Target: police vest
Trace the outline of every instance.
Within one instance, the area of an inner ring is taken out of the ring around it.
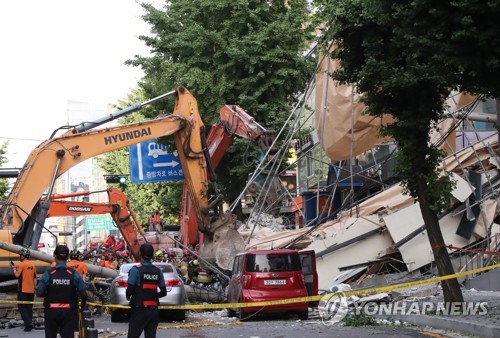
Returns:
[[[77,289],[74,280],[74,276],[75,270],[71,268],[56,269],[54,266],[48,271],[49,275],[49,282],[47,288],[47,295],[44,300],[44,306],[51,309],[74,309],[77,305]]]
[[[148,307],[152,306],[157,307],[159,302],[157,290],[159,282],[160,275],[162,272],[156,267],[152,265],[150,266],[146,266],[139,264],[134,268],[137,268],[139,272],[139,282],[135,289],[135,292],[131,299],[130,306],[133,307]]]

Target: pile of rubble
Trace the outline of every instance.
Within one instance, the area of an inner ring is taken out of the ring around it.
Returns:
[[[435,274],[434,258],[418,203],[410,196],[403,194],[401,185],[394,185],[351,209],[340,213],[336,219],[322,224],[316,227],[285,231],[272,231],[280,226],[271,220],[259,218],[257,227],[249,226],[240,230],[243,235],[251,238],[246,249],[264,249],[284,247],[315,250],[316,254],[320,289],[324,290],[334,283],[355,282],[364,286],[387,283],[385,274],[392,274],[391,282],[400,282],[422,278],[422,274]],[[456,182],[448,211],[440,216],[440,224],[442,233],[456,271],[472,270],[490,264],[494,257],[486,252],[498,252],[500,247],[499,201],[498,190],[500,183],[500,167],[498,139],[496,135],[461,150],[446,158],[442,164],[443,175],[451,175]]]

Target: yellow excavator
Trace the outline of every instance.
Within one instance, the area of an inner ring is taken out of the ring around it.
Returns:
[[[0,240],[36,249],[50,208],[50,203],[56,179],[71,168],[92,157],[108,152],[163,136],[173,135],[182,166],[193,210],[197,221],[198,230],[204,234],[204,242],[198,253],[202,258],[224,270],[229,270],[236,253],[244,251],[244,242],[235,227],[235,216],[222,210],[222,199],[214,179],[215,175],[206,144],[205,127],[199,114],[197,101],[185,87],[179,87],[174,90],[143,103],[137,104],[96,121],[82,124],[57,137],[52,137],[42,143],[31,152],[18,177],[6,201],[0,208]],[[100,125],[140,109],[144,106],[173,95],[175,96],[175,106],[172,114],[141,122],[100,129],[94,129]],[[14,254],[0,249],[0,276],[13,273],[8,264]],[[46,190],[45,198],[40,204],[40,199]]]

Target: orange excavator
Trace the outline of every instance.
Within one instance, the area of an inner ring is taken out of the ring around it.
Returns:
[[[175,242],[161,232],[157,232],[153,235],[145,234],[140,225],[126,195],[121,190],[109,187],[106,191],[108,196],[108,203],[96,203],[72,201],[66,199],[87,196],[101,191],[92,192],[86,191],[60,195],[52,195],[50,206],[47,217],[64,216],[74,216],[94,214],[110,214],[121,233],[128,243],[128,247],[135,259],[139,259],[139,246],[146,241],[158,248],[175,247]],[[226,105],[219,110],[220,118],[212,127],[207,137],[207,144],[213,167],[217,167],[232,141],[236,136],[248,139],[258,144],[261,150],[265,153],[275,154],[277,151],[273,145],[274,137],[274,132],[267,130],[259,124],[239,106],[231,105]],[[183,192],[182,216],[182,241],[184,245],[195,245],[203,234],[198,231],[197,220],[190,202],[189,191],[185,184]],[[154,225],[161,222],[158,210],[158,219],[151,217],[150,224]],[[44,202],[45,198],[42,198],[40,202]]]
[[[128,197],[121,190],[114,188],[109,188],[102,191],[84,191],[65,194],[60,194],[52,195],[47,218],[55,217],[108,214],[112,216],[113,220],[124,239],[128,249],[137,262],[140,258],[139,248],[141,244],[147,242],[153,245],[156,249],[161,248],[174,247],[176,243],[171,239],[160,232],[153,234],[145,233],[140,225],[136,215],[131,206]],[[68,198],[73,198],[87,196],[101,192],[106,192],[108,197],[108,202],[87,202],[68,200]],[[124,245],[117,244],[109,248],[112,251],[125,249]],[[43,197],[39,202],[44,203],[46,197]]]
[[[42,143],[31,152],[18,177],[6,201],[0,208],[0,240],[36,249],[49,211],[56,179],[71,168],[88,159],[101,154],[164,136],[173,135],[183,170],[192,208],[197,222],[198,230],[204,234],[204,241],[199,253],[201,257],[225,270],[230,270],[230,265],[236,253],[244,251],[245,244],[232,221],[235,217],[222,211],[222,197],[218,190],[206,140],[204,124],[199,114],[196,100],[186,88],[180,86],[174,90],[143,103],[142,102],[93,122],[85,123],[72,129],[57,137],[52,137]],[[140,109],[146,105],[173,95],[175,96],[175,106],[172,114],[140,122],[99,129],[95,127]],[[13,274],[7,263],[17,254],[0,249],[0,274]],[[41,203],[42,194],[46,191],[47,198]]]
[[[275,133],[266,129],[255,121],[256,120],[240,107],[236,105],[225,105],[220,109],[219,114],[220,117],[217,122],[213,124],[207,137],[207,146],[210,156],[213,168],[217,167],[235,137],[245,138],[257,143],[264,154],[270,155],[274,155],[278,150],[274,144]],[[191,200],[189,197],[189,190],[185,183],[183,191],[183,195],[181,209],[181,216],[182,244],[194,247],[196,243],[203,243],[203,231],[197,227],[197,219],[191,206]],[[237,219],[231,214],[231,218],[226,221],[232,223]]]
[[[128,249],[136,260],[140,259],[139,249],[140,245],[145,242],[147,238],[138,221],[136,215],[132,209],[128,198],[121,190],[114,188],[109,188],[104,191],[84,191],[66,194],[58,194],[50,196],[50,207],[48,211],[47,218],[54,217],[89,215],[110,214],[127,244]],[[86,196],[102,192],[106,192],[108,197],[108,202],[82,202],[67,199]],[[47,197],[43,197],[40,201],[42,205]],[[154,242],[157,240],[152,238],[148,241]],[[143,237],[138,237],[138,233]],[[172,246],[175,243],[171,241]]]

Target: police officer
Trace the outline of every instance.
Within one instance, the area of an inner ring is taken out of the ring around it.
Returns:
[[[17,299],[20,301],[24,301],[33,302],[34,298],[36,278],[36,270],[34,264],[29,260],[30,254],[29,250],[23,248],[20,254],[20,263],[16,268],[11,261],[15,275],[18,279],[18,294]],[[18,304],[18,308],[22,319],[24,323],[24,331],[29,333],[32,329],[33,304]]]
[[[49,269],[42,276],[37,287],[36,295],[40,297],[44,297],[45,334],[45,338],[55,338],[59,332],[61,338],[73,338],[75,329],[76,319],[78,293],[82,302],[83,307],[87,301],[86,286],[80,274],[75,270],[66,266],[66,262],[69,255],[69,249],[63,245],[58,245],[54,252],[56,266]]]
[[[159,321],[159,315],[158,311],[159,299],[167,294],[165,282],[162,271],[151,263],[154,253],[154,248],[150,243],[141,244],[140,253],[142,259],[141,263],[135,266],[130,270],[128,278],[128,286],[126,292],[127,300],[130,300],[130,305],[132,309],[129,323],[128,338],[138,338],[144,330],[145,338],[152,338],[156,337],[156,332]],[[156,292],[159,286],[160,292]]]

